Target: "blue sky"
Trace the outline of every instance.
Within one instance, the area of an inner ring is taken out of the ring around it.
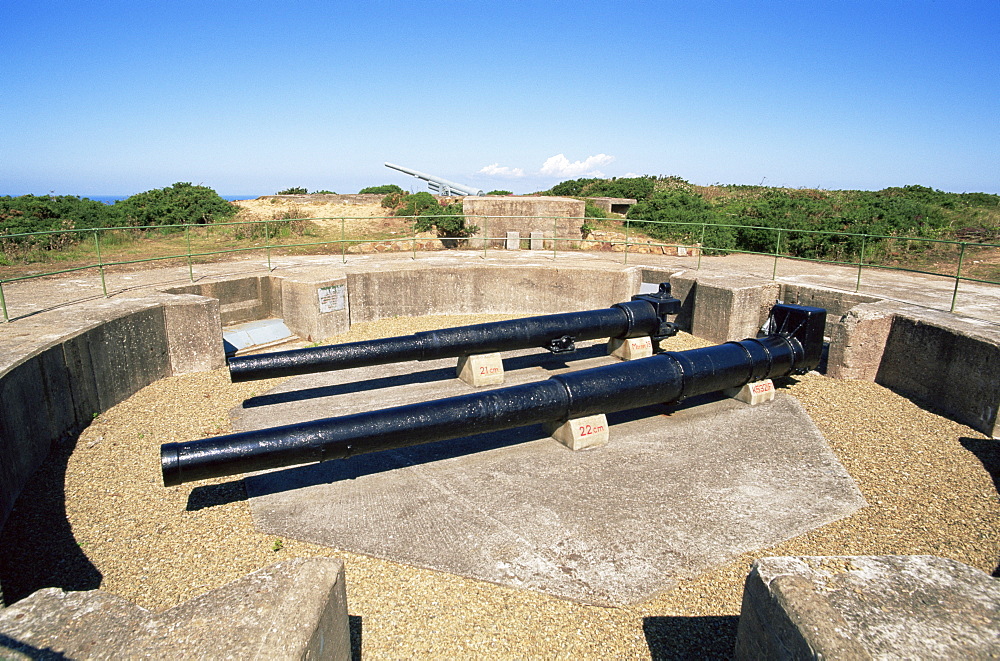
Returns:
[[[837,189],[919,184],[950,191],[1000,191],[1000,1],[653,2],[637,1],[348,2],[104,1],[0,0],[5,42],[0,62],[0,194],[130,194],[183,181],[205,184],[224,194],[267,194],[292,185],[347,193],[386,182],[425,191],[422,182],[383,167],[385,160],[481,188],[530,192],[581,176],[677,175],[697,184],[726,183]]]

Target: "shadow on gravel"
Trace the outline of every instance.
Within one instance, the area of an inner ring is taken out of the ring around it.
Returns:
[[[352,661],[361,661],[362,657],[363,631],[363,620],[362,616],[348,615],[351,646],[351,655]]]
[[[102,575],[90,561],[75,539],[66,514],[65,501],[65,476],[67,463],[77,441],[75,436],[68,440],[54,444],[47,458],[26,484],[0,534],[0,583],[4,600],[9,605],[42,588],[57,587],[67,591],[91,590],[100,587]]]
[[[451,380],[455,378],[455,367],[417,371],[354,382],[330,385],[291,391],[267,394],[247,399],[242,404],[243,409],[302,401],[310,399],[373,391],[387,388]],[[604,343],[578,349],[574,354],[555,356],[547,352],[504,358],[504,369],[508,371],[538,367],[551,371],[568,368],[570,362],[588,359],[607,355]]]
[[[995,488],[1000,495],[1000,441],[993,439],[986,439],[963,437],[959,439],[963,447],[968,450],[980,460],[993,481]],[[1000,560],[994,570],[991,576],[1000,577]]]
[[[643,623],[643,630],[652,660],[659,661],[682,659],[732,659],[735,646],[739,616],[723,616],[677,617],[653,616],[644,618]]]

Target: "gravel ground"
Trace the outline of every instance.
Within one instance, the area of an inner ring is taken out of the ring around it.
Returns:
[[[161,487],[158,460],[159,444],[229,432],[229,411],[248,398],[273,388],[279,380],[231,385],[224,370],[163,379],[96,418],[75,442],[57,449],[23,494],[0,539],[0,575],[8,602],[50,584],[70,589],[105,589],[152,610],[164,609],[267,565],[294,556],[336,556],[345,559],[353,637],[364,658],[453,658],[487,656],[505,658],[728,658],[733,647],[743,582],[753,558],[772,555],[929,554],[951,558],[993,573],[1000,556],[1000,502],[995,482],[1000,459],[995,442],[965,426],[925,410],[876,384],[858,381],[836,381],[817,374],[786,380],[781,386],[803,404],[871,505],[846,518],[774,547],[741,556],[648,601],[626,608],[595,607],[263,534],[254,529],[242,482],[225,478],[170,488]],[[479,316],[394,319],[357,326],[336,341],[349,341],[510,317]],[[228,503],[202,502],[198,485],[227,484]],[[683,334],[669,341],[671,348],[684,349],[704,344]]]

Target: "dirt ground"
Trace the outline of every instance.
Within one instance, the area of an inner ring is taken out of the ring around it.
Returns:
[[[271,197],[263,197],[252,200],[246,200],[233,202],[242,209],[240,215],[244,220],[261,220],[277,218],[307,218],[322,233],[335,233],[340,231],[342,227],[348,236],[406,234],[410,233],[410,221],[406,219],[390,217],[390,210],[382,207],[378,204],[356,204],[331,202],[321,199],[314,201],[286,200]]]

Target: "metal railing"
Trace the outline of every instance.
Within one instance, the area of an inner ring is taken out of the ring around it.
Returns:
[[[907,237],[727,224],[637,220],[627,219],[623,221],[624,237],[584,237],[578,229],[574,237],[566,234],[595,220],[581,217],[550,216],[530,218],[535,227],[551,224],[551,234],[545,229],[543,241],[548,242],[555,260],[560,249],[564,251],[590,247],[594,243],[620,248],[624,261],[628,263],[631,248],[639,245],[660,248],[691,248],[697,252],[697,269],[705,252],[750,254],[774,257],[771,278],[776,280],[779,260],[788,259],[856,267],[855,292],[860,291],[863,269],[885,269],[943,277],[955,280],[949,312],[954,312],[961,281],[1000,285],[998,281],[972,277],[963,274],[964,261],[970,248],[1000,248],[1000,244],[987,244],[918,237]],[[195,263],[215,256],[247,252],[264,252],[268,270],[272,270],[272,252],[333,247],[338,247],[344,264],[355,245],[381,244],[393,247],[408,243],[413,260],[417,258],[418,245],[429,240],[418,236],[412,217],[346,217],[283,219],[211,223],[57,230],[15,234],[0,234],[0,257],[48,237],[74,237],[73,243],[79,249],[92,239],[95,261],[70,267],[2,278],[3,270],[0,266],[0,307],[5,322],[10,320],[3,286],[10,283],[92,269],[98,269],[104,297],[109,296],[106,275],[107,268],[168,260],[186,259],[189,280],[195,282]],[[953,247],[958,252],[954,274],[947,274],[905,266],[877,263],[871,253],[883,251],[886,241]],[[137,234],[155,232],[167,236],[183,234],[183,251],[138,259],[108,258],[108,247],[121,242],[108,239],[120,233]],[[856,260],[797,256],[788,249],[791,237],[821,235],[854,240],[860,244]],[[524,216],[485,216],[469,215],[464,217],[468,225],[480,225],[474,236],[438,236],[441,246],[474,249],[481,242],[483,259],[487,258],[489,249],[505,242],[506,236],[489,236],[490,225],[516,218],[524,221]],[[710,229],[761,230],[773,235],[773,250],[758,250],[710,245],[706,240]],[[391,219],[409,221],[411,229],[406,236],[370,237],[348,237],[347,221],[369,222]],[[299,221],[340,221],[339,238],[291,242],[284,231]],[[212,231],[232,234],[227,238],[235,245],[213,250],[192,247],[192,233]],[[637,238],[636,233],[651,226],[670,226],[680,240],[674,242]],[[238,237],[238,228],[244,230],[246,236]]]

